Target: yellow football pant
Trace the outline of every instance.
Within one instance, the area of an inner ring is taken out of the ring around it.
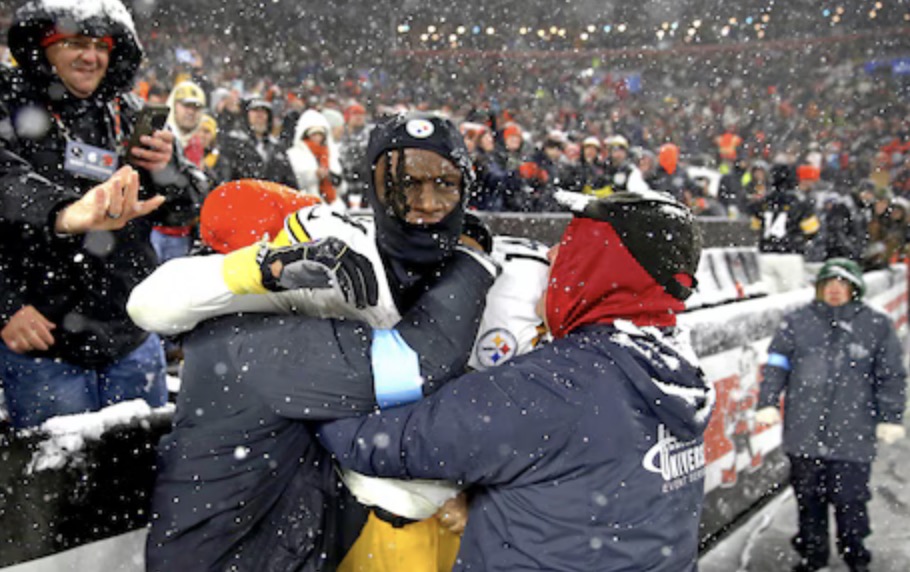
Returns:
[[[374,513],[370,512],[367,522],[358,538],[338,568],[338,572],[450,572],[454,565],[460,543],[460,537],[442,527],[436,518],[431,518],[398,528],[376,517]]]

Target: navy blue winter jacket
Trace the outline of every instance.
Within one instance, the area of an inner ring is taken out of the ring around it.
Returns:
[[[445,479],[477,485],[455,570],[494,571],[556,570],[565,571],[684,571],[696,569],[698,525],[703,495],[704,455],[702,436],[714,398],[699,370],[660,340],[635,328],[601,324],[583,326],[551,344],[494,369],[463,376],[421,402],[361,418],[351,418],[322,425],[320,439],[345,468],[384,477]]]
[[[876,452],[875,424],[880,423],[901,423],[906,401],[906,377],[901,346],[890,320],[886,316],[859,302],[852,302],[835,308],[817,300],[787,316],[769,346],[769,360],[760,389],[759,408],[777,405],[782,392],[786,391],[783,443],[785,451],[791,454],[854,462],[872,462]]]

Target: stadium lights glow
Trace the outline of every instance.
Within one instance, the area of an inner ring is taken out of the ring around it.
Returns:
[[[526,35],[527,34],[529,30],[525,27],[521,27],[518,32],[522,35]]]
[[[494,35],[495,33],[495,28],[493,27],[487,27],[486,30],[486,34],[489,35]]]
[[[687,29],[687,35],[690,37],[694,36],[697,32],[697,31],[694,27]]]
[[[397,31],[402,34],[406,33],[410,31],[410,26],[407,24],[402,24],[397,27]]]
[[[554,26],[551,26],[549,30],[549,31],[551,35],[555,35],[558,31],[558,28]]]
[[[454,44],[457,43],[458,36],[455,34],[450,34],[448,38],[450,43]]]
[[[596,26],[592,25],[588,25],[587,27],[587,31],[590,35],[590,33],[594,33],[596,30]]]
[[[583,32],[580,36],[580,38],[582,41],[586,41],[589,39],[589,35],[587,32]]]
[[[464,26],[458,26],[456,30],[457,33],[460,34],[460,35],[465,33],[466,29]]]
[[[692,25],[694,28],[698,28],[701,27],[702,23],[702,20],[698,19],[694,21],[693,21]]]
[[[729,35],[730,31],[730,27],[728,26],[724,26],[721,30],[721,36],[725,37]]]
[[[662,40],[664,37],[666,32],[662,29],[661,29],[657,31],[657,36],[658,40]]]
[[[434,25],[429,25],[427,29],[428,34],[432,34],[436,32],[437,30],[436,26]]]
[[[421,41],[426,42],[429,40],[429,35],[425,33],[420,36]]]
[[[547,37],[546,36],[546,31],[542,29],[540,29],[537,31],[537,35],[541,38]]]
[[[561,28],[560,30],[559,28],[558,35],[561,37],[565,37],[567,32],[565,28]]]
[[[627,28],[627,26],[624,22],[623,24],[621,24],[617,27],[617,31],[621,33],[625,32]]]

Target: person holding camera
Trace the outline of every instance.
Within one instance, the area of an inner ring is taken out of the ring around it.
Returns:
[[[149,240],[152,223],[178,225],[195,218],[205,182],[200,173],[174,154],[174,135],[164,130],[141,132],[135,127],[141,120],[142,101],[129,93],[143,53],[131,17],[119,0],[107,0],[83,6],[40,0],[18,8],[8,33],[8,44],[19,67],[0,69],[0,264],[4,277],[0,298],[0,373],[14,428],[38,425],[51,416],[95,410],[114,402],[142,397],[155,407],[166,401],[164,358],[159,339],[135,326],[125,312],[129,291],[156,267],[156,257]]]

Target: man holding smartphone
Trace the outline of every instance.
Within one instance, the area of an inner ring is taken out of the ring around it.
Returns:
[[[165,402],[164,361],[159,339],[134,326],[124,310],[129,291],[157,265],[149,239],[152,223],[180,225],[195,217],[205,178],[173,153],[174,135],[161,129],[139,137],[139,145],[127,146],[143,103],[129,93],[143,53],[131,17],[119,0],[106,0],[84,6],[41,0],[23,5],[15,14],[7,41],[19,67],[0,71],[0,372],[14,427],[36,426],[51,416],[94,410],[118,401],[142,397],[155,407]]]

